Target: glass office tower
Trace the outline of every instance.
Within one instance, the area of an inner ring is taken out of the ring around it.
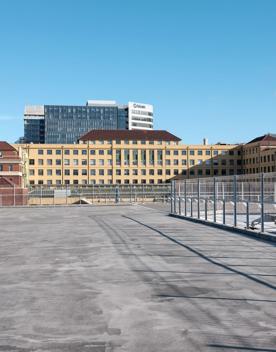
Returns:
[[[116,101],[102,100],[89,100],[85,106],[52,105],[30,106],[25,106],[24,121],[24,140],[28,143],[66,144],[76,143],[80,137],[91,130],[96,129],[103,130],[130,129],[129,116],[129,105],[118,105]]]
[[[61,106],[45,105],[45,143],[72,143],[77,142],[78,138],[92,129],[106,129],[104,130],[118,129],[118,106],[93,106],[89,105],[85,106]]]

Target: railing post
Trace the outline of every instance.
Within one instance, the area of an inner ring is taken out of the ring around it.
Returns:
[[[15,185],[13,185],[13,206],[17,205],[16,204],[16,200],[15,189]]]
[[[247,201],[246,204],[246,227],[248,230],[249,226],[249,201]]]
[[[224,198],[223,200],[223,222],[224,226],[226,222],[226,202]]]
[[[234,175],[233,180],[233,187],[234,195],[233,193],[234,199],[234,227],[238,226],[237,225],[237,180],[236,175]]]
[[[42,205],[42,186],[40,186],[40,205]]]
[[[192,219],[193,215],[193,199],[191,196],[191,206],[190,210],[191,210],[190,216]]]
[[[205,199],[205,219],[207,222],[208,218],[208,201],[209,200]]]
[[[213,183],[213,212],[214,210],[213,219],[215,223],[216,221],[216,199],[217,195],[216,188],[216,179],[214,176]]]
[[[171,209],[171,213],[173,213],[173,184],[172,182],[174,181],[171,181],[170,186],[171,184],[170,191],[170,197]],[[144,187],[143,189],[143,196],[144,194]]]
[[[198,207],[198,219],[200,219],[200,179],[198,179],[197,189],[197,193]]]
[[[178,203],[179,207],[178,208],[178,212],[179,214],[177,215],[181,215],[181,184],[179,180],[178,189],[179,205]]]
[[[261,193],[260,197],[261,201],[261,232],[264,232],[264,175],[265,174],[261,173]]]
[[[185,207],[185,216],[187,216],[187,188],[186,179],[184,182],[184,193]]]
[[[174,184],[173,190],[174,188],[174,215],[176,212],[176,181],[174,179],[173,183],[174,182],[173,186]]]

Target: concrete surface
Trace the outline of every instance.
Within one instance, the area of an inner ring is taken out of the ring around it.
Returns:
[[[0,209],[0,351],[15,352],[81,352],[125,351],[130,352],[249,351],[276,351],[276,246],[244,236],[170,217],[161,209],[138,206],[114,206]]]

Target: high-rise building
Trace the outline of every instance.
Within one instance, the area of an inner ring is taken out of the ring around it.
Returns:
[[[149,130],[153,129],[153,105],[137,103],[128,103],[128,105],[118,105],[116,101],[102,100],[88,100],[85,106],[54,105],[26,106],[24,114],[24,141],[27,143],[49,143],[53,144],[60,143],[76,143],[79,137],[92,129],[105,130],[109,130],[144,129]]]

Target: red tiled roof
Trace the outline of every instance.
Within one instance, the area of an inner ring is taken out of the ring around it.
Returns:
[[[0,141],[0,151],[16,151],[16,149],[8,143],[4,141]]]
[[[180,141],[181,139],[170,133],[164,130],[92,130],[79,138],[80,141],[99,140],[137,140],[158,141]]]
[[[267,143],[271,142],[275,142],[276,144],[276,134],[265,134],[267,135],[260,136],[252,140],[247,143],[248,144],[259,142],[262,144],[263,142],[265,146],[266,144],[267,146]]]

